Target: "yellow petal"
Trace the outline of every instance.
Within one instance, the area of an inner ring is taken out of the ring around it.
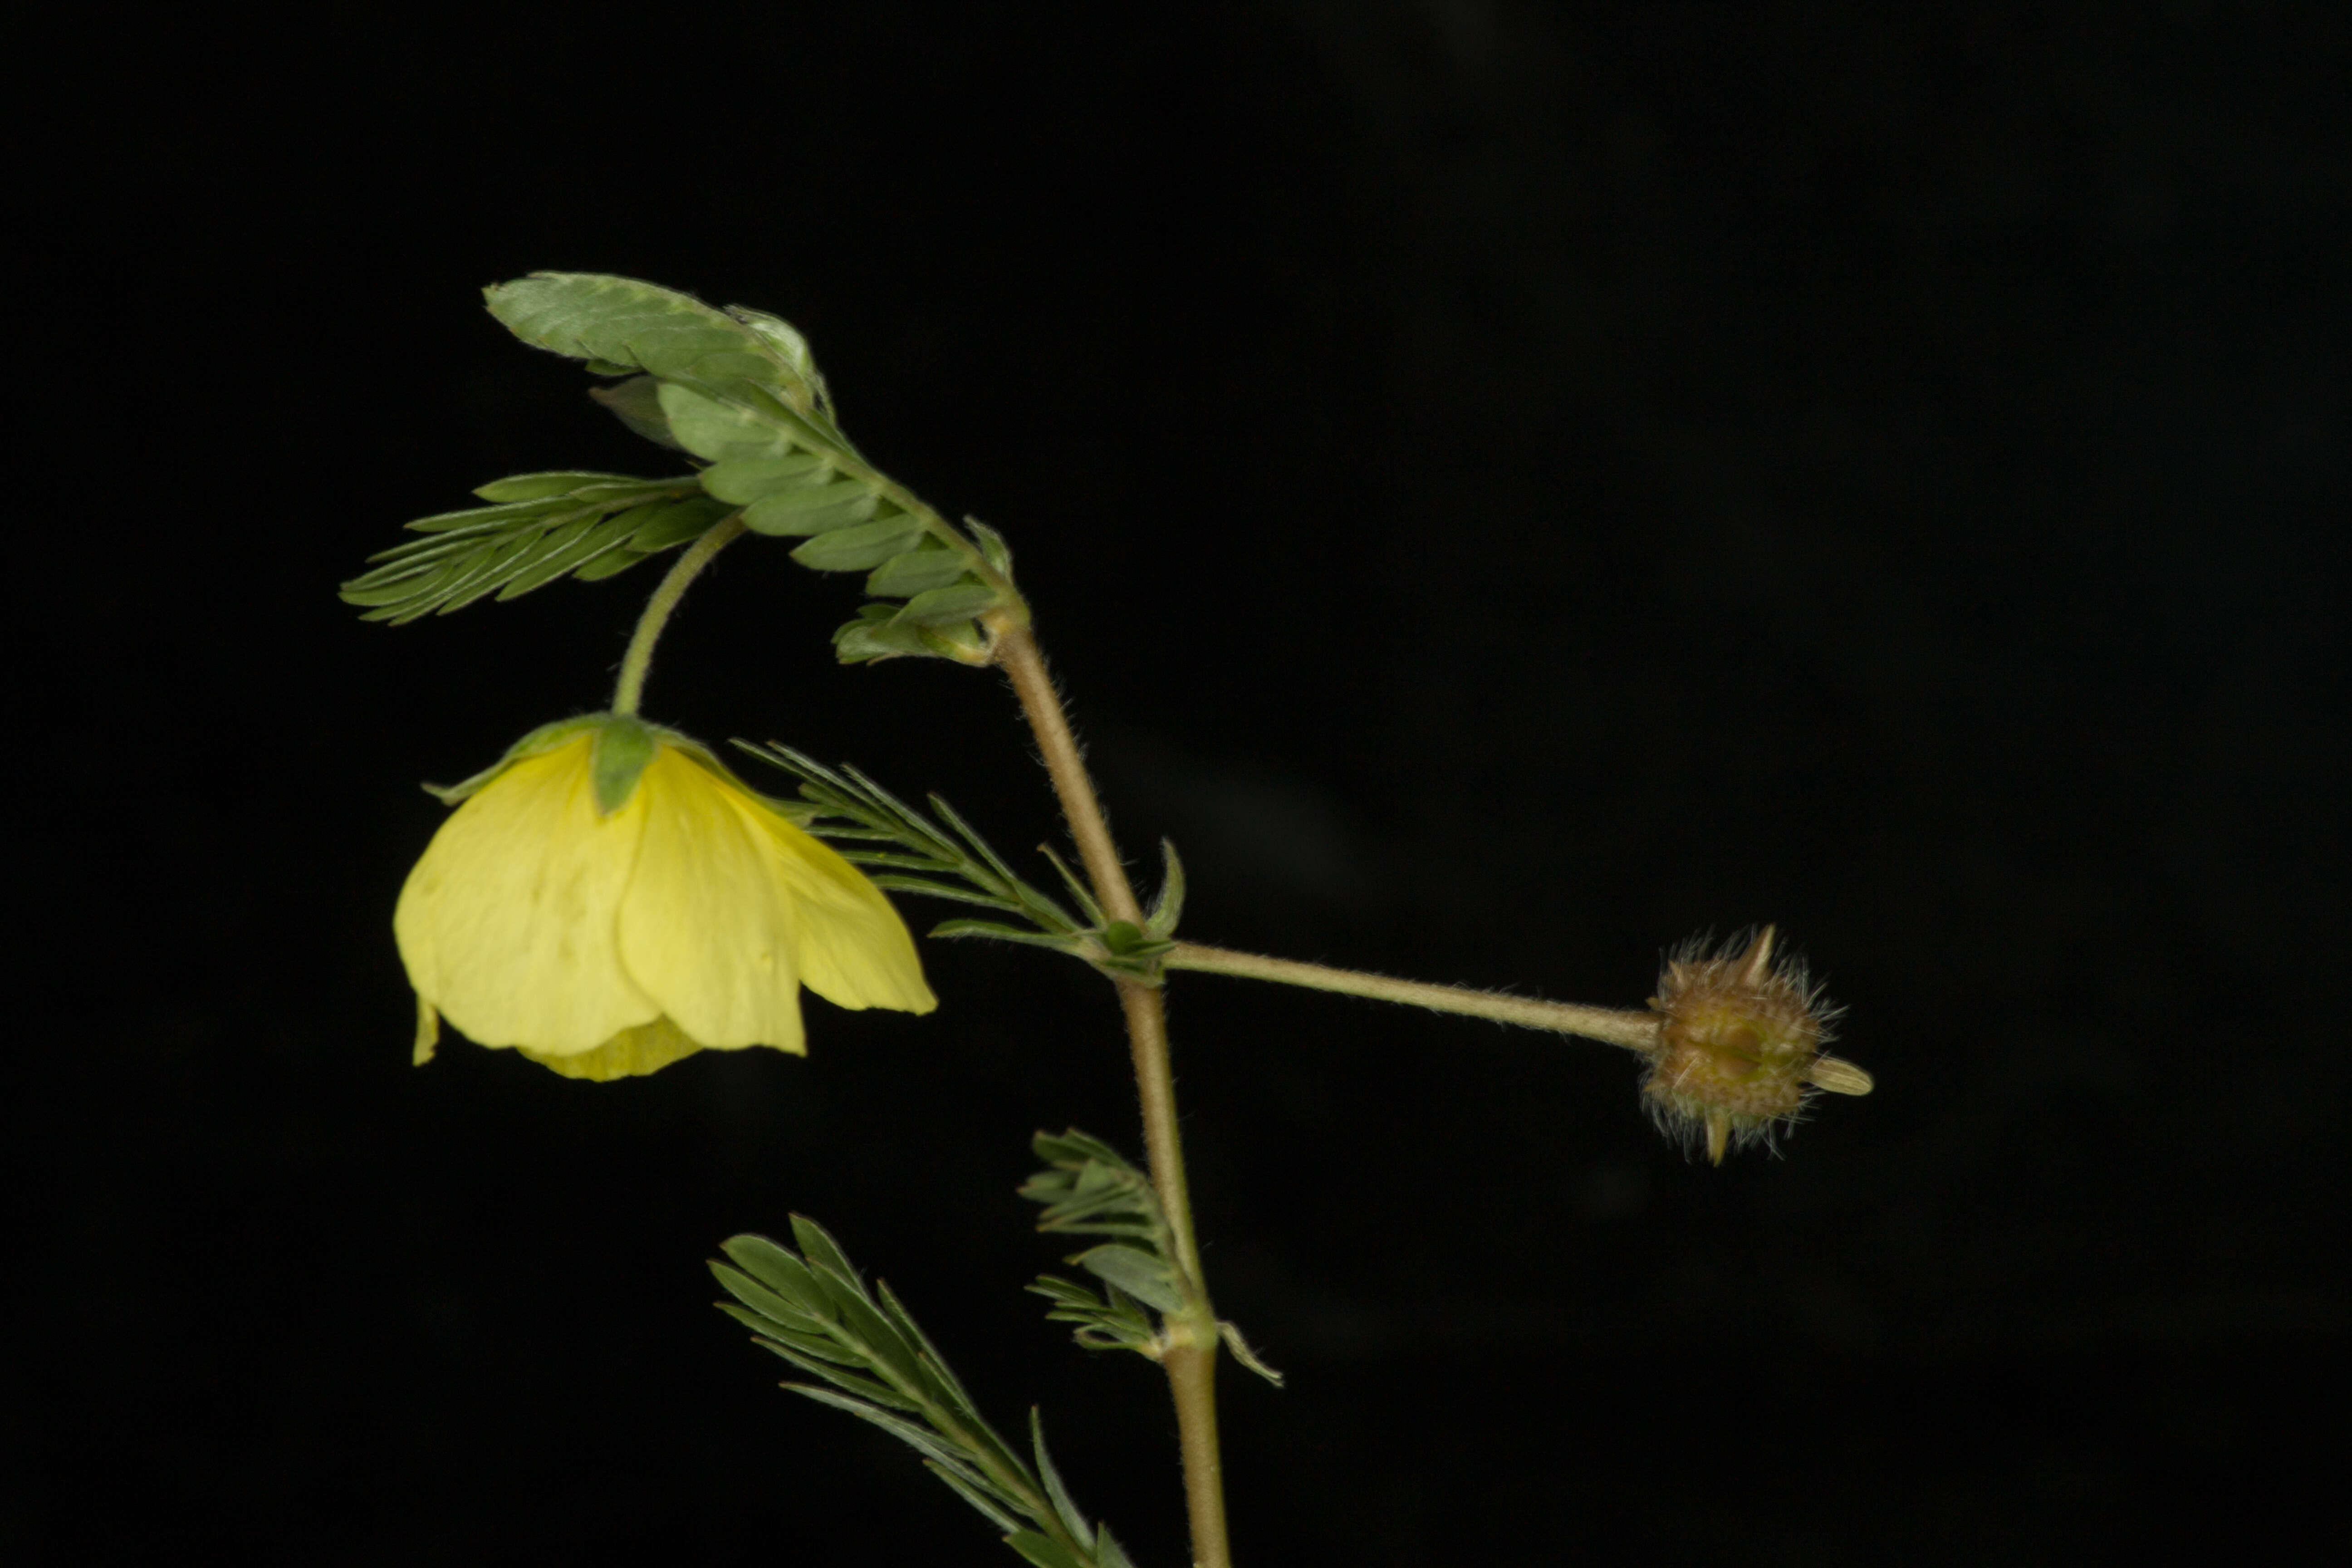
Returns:
[[[646,820],[639,799],[605,819],[596,813],[589,766],[590,741],[583,737],[514,764],[452,813],[410,876],[395,914],[395,932],[415,990],[465,1034],[487,1047],[522,1046],[551,1056],[593,1051],[625,1030],[653,1022],[663,1010],[630,978],[620,959],[616,919]]]
[[[732,796],[738,810],[764,835],[778,877],[792,889],[798,916],[793,929],[795,955],[803,984],[835,1004],[852,1010],[876,1006],[923,1014],[938,1005],[924,978],[910,933],[883,892],[839,854],[752,798]]]
[[[724,1048],[763,1044],[796,1053],[804,1051],[793,931],[797,915],[788,887],[774,874],[769,847],[713,774],[667,746],[646,767],[627,810],[643,810],[646,823],[637,862],[618,913],[619,951],[632,978],[688,1036],[706,1046]]]
[[[624,1031],[593,1051],[562,1057],[523,1048],[519,1053],[564,1076],[592,1081],[609,1081],[622,1078],[648,1075],[702,1048],[699,1043],[685,1035],[671,1019],[665,1017]]]

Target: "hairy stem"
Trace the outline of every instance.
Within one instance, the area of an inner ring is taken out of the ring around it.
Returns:
[[[1116,981],[1128,1027],[1153,1185],[1172,1235],[1187,1304],[1163,1322],[1168,1347],[1161,1357],[1176,1411],[1195,1568],[1230,1568],[1214,1388],[1219,1329],[1203,1279],[1185,1175],[1163,999],[1159,988],[1124,975]],[[1143,918],[1057,693],[1026,622],[992,616],[995,658],[1008,677],[1031,726],[1097,901],[1108,918],[1141,923]]]
[[[1659,1017],[1654,1012],[1617,1010],[1516,996],[1463,987],[1409,981],[1181,942],[1161,960],[1166,967],[1230,974],[1486,1018],[1519,1026],[1572,1035],[1650,1054],[1658,1050]]]
[[[625,655],[611,709],[615,714],[635,715],[638,710],[655,645],[688,584],[719,552],[746,531],[739,514],[721,521],[691,544],[671,568],[646,604]]]

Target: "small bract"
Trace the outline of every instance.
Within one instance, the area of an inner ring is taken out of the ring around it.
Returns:
[[[394,919],[398,944],[419,1005],[415,1062],[431,1059],[442,1016],[482,1046],[513,1048],[566,1076],[601,1080],[649,1073],[698,1050],[764,1047],[804,1054],[801,986],[851,1010],[877,1006],[925,1014],[935,1006],[904,921],[868,879],[737,779],[700,744],[629,716],[600,715],[546,727],[522,739],[494,769],[440,794],[458,804],[407,879]]]

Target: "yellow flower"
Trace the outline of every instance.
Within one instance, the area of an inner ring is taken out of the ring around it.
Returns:
[[[935,1006],[906,927],[881,892],[850,864],[782,816],[693,742],[632,719],[605,715],[547,727],[522,740],[494,769],[444,794],[462,800],[408,878],[394,915],[395,936],[420,1007],[415,1061],[431,1058],[442,1016],[480,1045],[516,1049],[565,1075],[601,1080],[651,1072],[698,1049],[763,1046],[804,1054],[800,986],[849,1009],[881,1006],[924,1014]]]

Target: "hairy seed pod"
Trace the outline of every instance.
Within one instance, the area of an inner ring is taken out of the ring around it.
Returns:
[[[1837,1010],[1827,1006],[1799,960],[1774,961],[1775,930],[1769,925],[1712,953],[1703,942],[1687,944],[1668,959],[1650,1006],[1661,1016],[1657,1047],[1641,1088],[1653,1118],[1668,1136],[1695,1146],[1702,1133],[1709,1160],[1719,1165],[1728,1147],[1769,1141],[1779,1128],[1798,1120],[1813,1089],[1845,1094],[1869,1093],[1873,1079],[1858,1066],[1822,1053]]]

